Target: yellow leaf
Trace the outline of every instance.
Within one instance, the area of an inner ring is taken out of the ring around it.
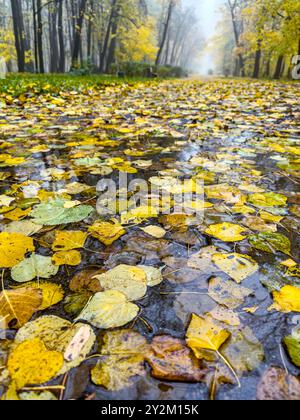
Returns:
[[[24,259],[27,252],[34,251],[33,239],[21,234],[17,233],[10,233],[2,232],[0,235],[0,267],[6,268],[10,268],[16,265]]]
[[[114,328],[125,325],[134,319],[137,315],[139,311],[139,306],[127,301],[126,296],[121,292],[114,290],[108,290],[108,291],[96,293],[91,299],[75,321],[84,320],[91,323],[95,327],[103,329]]]
[[[126,224],[135,223],[140,223],[145,220],[150,218],[154,218],[158,217],[158,211],[154,207],[146,206],[141,206],[136,208],[125,213],[121,213],[121,224],[126,225]]]
[[[280,263],[282,265],[289,268],[292,268],[297,266],[297,264],[294,260],[290,259],[286,260]]]
[[[52,260],[54,264],[59,266],[64,265],[76,266],[80,264],[81,262],[81,255],[79,251],[75,250],[70,250],[72,251],[65,251],[57,252],[53,255]]]
[[[41,290],[42,294],[42,303],[40,307],[39,306],[39,310],[44,310],[58,303],[63,299],[64,295],[64,291],[61,285],[53,283],[47,282],[36,282],[32,282],[26,283],[26,287],[28,288]],[[20,288],[15,288],[18,289]]]
[[[57,231],[55,235],[55,240],[51,248],[55,251],[69,251],[75,249],[84,247],[85,242],[87,238],[87,234],[86,232],[78,231]]]
[[[40,307],[42,303],[42,291],[39,289],[28,288],[26,287],[15,290],[3,290],[0,295],[0,321],[3,322],[7,326],[12,320],[16,320],[18,328],[25,324]]]
[[[259,267],[257,263],[249,256],[236,253],[229,254],[217,254],[213,255],[212,259],[215,265],[232,278],[238,283],[240,283],[248,277],[255,273]]]
[[[187,345],[192,349],[196,356],[201,358],[202,354],[201,350],[207,350],[218,351],[221,346],[225,343],[230,336],[230,332],[216,325],[210,317],[203,318],[193,313],[190,324],[187,331],[186,336]]]
[[[13,221],[18,221],[24,218],[30,213],[32,209],[30,208],[26,210],[23,210],[19,208],[17,208],[5,214],[5,218],[10,220]]]
[[[94,238],[98,239],[100,242],[107,246],[111,245],[112,244],[122,236],[126,233],[126,231],[118,222],[110,223],[111,222],[98,221],[93,224],[88,230]]]
[[[61,353],[53,350],[49,351],[41,339],[37,338],[22,343],[15,347],[11,353],[8,360],[8,368],[11,378],[15,382],[17,389],[21,389],[26,385],[40,385],[52,379],[63,366],[63,357]]]
[[[246,237],[240,234],[245,232],[245,228],[242,227],[238,225],[226,222],[209,226],[206,230],[205,233],[216,238],[221,240],[225,242],[230,242],[243,241]]]
[[[164,237],[166,233],[166,232],[163,228],[153,225],[151,225],[144,228],[142,228],[140,229],[149,235],[154,237],[158,239],[160,239]]]
[[[270,310],[274,309],[285,313],[294,312],[300,312],[300,288],[288,285],[283,287],[280,291],[273,291],[274,304],[268,309]]]
[[[145,296],[147,289],[147,278],[146,274],[144,270],[138,267],[126,265],[119,265],[113,269],[103,274],[95,276],[99,281],[101,287],[105,290],[116,290],[123,293],[129,301],[138,300]]]

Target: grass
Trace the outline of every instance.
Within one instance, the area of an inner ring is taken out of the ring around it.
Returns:
[[[131,85],[140,82],[144,82],[148,83],[153,81],[152,79],[140,78],[122,78],[106,75],[89,75],[81,76],[66,74],[10,74],[4,79],[0,80],[0,96],[2,94],[9,95],[13,97],[17,97],[23,94],[29,94],[31,93],[35,95],[42,94],[59,94],[59,92],[74,91],[83,91],[90,88],[99,88],[109,86],[121,85],[125,83]]]

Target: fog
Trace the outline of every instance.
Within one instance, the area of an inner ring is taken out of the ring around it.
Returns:
[[[212,52],[209,50],[208,45],[210,38],[214,36],[216,32],[217,26],[220,16],[220,8],[223,3],[224,5],[224,0],[182,0],[183,5],[192,6],[194,9],[199,21],[199,26],[200,30],[203,35],[205,45],[202,54],[194,58],[193,71],[201,75],[207,75],[210,69],[214,71],[215,65]]]

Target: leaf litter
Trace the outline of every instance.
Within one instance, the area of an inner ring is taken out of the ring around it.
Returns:
[[[62,94],[64,104],[45,93],[27,98],[25,112],[17,102],[11,102],[0,112],[1,184],[0,207],[0,266],[3,270],[0,300],[0,329],[9,332],[8,347],[0,339],[1,381],[0,393],[3,399],[57,399],[62,375],[89,363],[89,388],[100,400],[108,393],[130,397],[135,389],[137,399],[143,398],[147,383],[151,383],[150,397],[156,398],[160,381],[169,381],[170,385],[165,397],[173,398],[179,388],[178,381],[185,384],[185,397],[228,399],[227,392],[238,398],[279,399],[295,399],[299,394],[299,379],[281,370],[288,363],[293,373],[299,365],[300,352],[299,337],[292,328],[273,335],[274,325],[293,325],[294,315],[300,312],[299,195],[297,190],[299,143],[300,138],[296,120],[300,118],[296,85],[282,83],[217,80],[204,82],[190,80],[123,84],[99,89],[93,86],[74,95]],[[99,197],[95,187],[102,176],[114,181],[120,173],[139,178],[172,194],[173,200],[164,201],[153,193],[151,197],[158,206],[142,204],[134,209],[131,195],[118,190],[119,208],[115,208],[109,195]],[[184,211],[161,215],[162,210],[172,209],[181,193],[191,194]],[[197,180],[204,181],[203,200],[192,202]],[[258,388],[254,396],[242,379],[249,374]],[[278,334],[282,340],[285,363],[277,345]],[[193,213],[204,206],[204,218],[200,220]],[[70,117],[66,106],[70,102],[77,119]],[[30,384],[40,388],[40,392],[26,390]],[[43,105],[52,100],[51,110]],[[184,186],[178,181],[186,179]]]

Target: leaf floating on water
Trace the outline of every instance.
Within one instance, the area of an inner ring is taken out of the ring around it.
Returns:
[[[63,366],[63,357],[60,352],[52,350],[48,350],[42,340],[36,337],[35,339],[26,341],[16,346],[11,353],[8,360],[8,368],[11,377],[19,390],[26,385],[40,385],[54,378]]]
[[[260,401],[300,401],[300,382],[298,378],[288,373],[284,369],[277,367],[270,367],[263,375],[258,386],[257,391],[257,399]]]
[[[300,339],[299,335],[293,334],[292,335],[285,337],[283,341],[287,349],[289,355],[293,363],[298,367],[300,367]]]
[[[249,236],[249,241],[252,247],[259,250],[270,253],[274,253],[279,251],[288,255],[291,255],[291,242],[287,237],[283,235],[278,233],[273,233],[263,232],[256,235]]]
[[[249,196],[248,201],[251,205],[252,204],[257,207],[265,207],[282,206],[286,206],[287,202],[287,197],[281,194],[278,194],[270,192],[271,193],[260,193],[254,194]]]
[[[33,239],[19,233],[10,233],[2,232],[0,235],[0,267],[5,268],[9,268],[13,267],[20,262],[25,258],[26,253],[34,251]]]
[[[147,286],[152,287],[156,286],[163,282],[163,278],[161,270],[154,267],[148,266],[140,265],[137,267],[141,269],[145,272],[147,280]]]
[[[126,296],[129,301],[132,301],[140,299],[146,295],[147,289],[147,276],[146,272],[142,268],[133,266],[124,265],[120,265],[105,273],[94,277],[99,280],[100,286],[105,290],[115,290],[121,292]]]
[[[41,289],[35,289],[26,287],[14,290],[3,290],[0,294],[0,316],[1,322],[4,322],[4,325],[8,326],[11,321],[15,320],[17,328],[19,328],[24,325],[41,306],[42,302],[42,293]]]
[[[49,203],[43,203],[37,206],[29,215],[33,218],[33,222],[39,225],[43,225],[54,226],[56,225],[73,223],[81,221],[89,216],[94,210],[91,206],[84,205],[68,208],[65,207],[66,201],[60,199],[56,199],[48,202]]]
[[[238,283],[240,283],[247,278],[255,273],[259,268],[258,264],[249,256],[235,253],[230,254],[214,254],[212,258],[213,262],[224,272],[227,274]]]
[[[300,288],[288,285],[283,287],[280,291],[273,291],[274,304],[268,310],[276,309],[275,310],[287,313],[292,312],[300,312]]]
[[[147,361],[150,365],[152,369],[151,374],[154,378],[162,380],[185,382],[199,382],[203,380],[206,373],[199,361],[192,352],[186,345],[184,340],[177,339],[170,336],[163,335],[155,337],[154,338],[151,344],[151,350],[147,356]]]
[[[208,292],[209,296],[213,299],[218,303],[225,306],[229,309],[235,309],[244,303],[245,299],[253,293],[253,291],[247,288],[238,285],[231,281],[225,281],[220,278],[216,277],[217,278],[212,278],[209,282],[209,288]]]
[[[109,222],[99,221],[94,223],[90,228],[89,226],[89,231],[93,237],[97,239],[105,245],[108,246],[112,244],[126,233],[126,231],[122,226],[122,225],[117,222],[111,223]]]
[[[32,254],[30,257],[24,260],[17,265],[13,267],[11,271],[11,275],[14,281],[22,283],[30,281],[35,278],[43,278],[48,279],[57,274],[59,268],[52,263],[51,257],[45,257],[41,255],[36,254]]]
[[[97,385],[101,385],[109,390],[114,391],[128,387],[134,383],[134,379],[146,374],[144,363],[146,355],[149,351],[149,347],[145,338],[138,333],[128,330],[119,330],[105,333],[103,339],[103,345],[100,352],[101,358],[91,373],[92,381]]]
[[[27,289],[28,288],[41,290],[42,294],[42,303],[40,307],[39,308],[40,311],[49,308],[54,305],[58,303],[63,299],[64,295],[64,291],[61,285],[53,283],[47,282],[42,282],[38,281],[40,282],[30,282],[26,284]],[[16,288],[16,290],[21,290],[18,288]]]
[[[209,226],[206,230],[205,233],[208,235],[212,236],[225,242],[231,242],[242,241],[247,238],[241,234],[246,232],[246,229],[238,225],[226,222],[218,224]]]
[[[52,247],[53,251],[68,251],[84,247],[85,242],[87,238],[87,234],[86,232],[78,231],[57,231],[55,237],[54,244],[53,242]]]
[[[200,350],[207,350],[218,351],[221,346],[227,341],[230,336],[230,332],[214,323],[212,319],[209,317],[204,318],[194,314],[193,315],[186,334],[186,338],[187,344],[193,351],[197,357],[202,358],[203,354]]]
[[[90,323],[95,327],[104,329],[120,327],[127,324],[137,316],[139,312],[139,307],[136,305],[128,301],[123,293],[113,290],[108,290],[108,291],[96,293],[91,299],[83,310],[76,319],[76,321],[80,320],[84,320]]]
[[[84,340],[77,348],[75,345],[75,349],[81,347],[80,352],[75,353],[75,351],[71,352],[72,356],[71,360],[66,360],[63,356],[64,364],[55,376],[63,375],[71,369],[80,365],[85,359],[90,352],[94,344],[96,337],[91,327],[85,324],[81,323],[72,324],[71,322],[56,316],[41,316],[41,317],[24,325],[18,332],[15,338],[15,344],[19,344],[32,339],[38,338],[43,341],[48,350],[55,350],[59,352],[63,355],[66,355],[66,351],[70,350],[72,342],[77,341],[74,339],[83,326],[85,329]],[[90,334],[86,333],[89,328]],[[71,349],[74,349],[73,344]]]
[[[158,239],[162,239],[166,234],[166,231],[162,228],[157,226],[151,225],[144,228],[142,228],[140,229],[149,235]]]

